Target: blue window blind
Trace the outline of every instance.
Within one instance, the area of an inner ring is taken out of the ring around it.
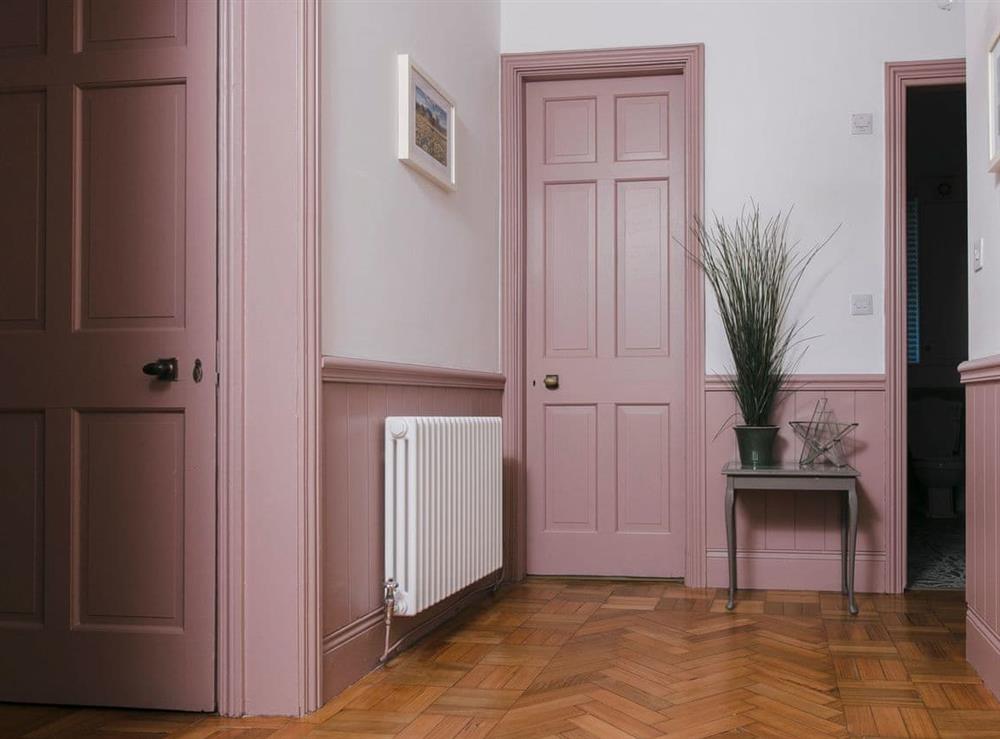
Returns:
[[[910,199],[907,204],[906,235],[906,259],[907,281],[906,304],[907,339],[907,359],[909,364],[920,364],[920,322],[919,299],[919,260],[918,203],[917,199]]]

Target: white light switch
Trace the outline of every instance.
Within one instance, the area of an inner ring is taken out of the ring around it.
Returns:
[[[873,132],[873,113],[853,113],[851,116],[851,135],[871,135]]]
[[[984,264],[985,238],[981,238],[973,244],[973,271],[977,272],[983,269]]]
[[[859,315],[873,315],[873,296],[870,294],[855,294],[851,296],[851,314],[856,316]]]

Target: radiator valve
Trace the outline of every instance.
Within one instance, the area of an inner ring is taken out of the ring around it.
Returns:
[[[384,603],[387,610],[387,614],[394,611],[396,599],[396,593],[399,587],[394,578],[388,578],[384,584]]]
[[[388,659],[390,648],[390,638],[392,618],[395,609],[396,595],[398,588],[398,584],[394,578],[388,578],[384,584],[385,628],[385,636],[384,653],[378,662],[385,663]]]

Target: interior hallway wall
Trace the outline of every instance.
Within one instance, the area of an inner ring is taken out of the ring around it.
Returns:
[[[1000,30],[1000,1],[967,3],[966,42],[968,52],[967,85],[968,229],[970,244],[981,238],[985,239],[985,261],[983,271],[971,272],[971,247],[970,256],[969,314],[970,318],[969,357],[973,359],[1000,354],[1000,173],[988,172],[988,109],[987,49]]]
[[[499,60],[500,14],[498,2],[373,2],[326,0],[321,7],[322,352],[326,355],[489,371],[499,368]],[[449,193],[397,160],[397,53],[407,53],[454,99],[457,109],[457,192]]]
[[[589,2],[576,4],[568,20],[565,4],[531,0],[503,0],[501,51],[515,52],[704,42],[706,55],[705,124],[705,211],[731,217],[751,195],[767,212],[793,205],[792,235],[807,244],[822,239],[841,223],[840,231],[810,269],[795,307],[803,317],[813,317],[806,333],[814,337],[797,371],[804,373],[880,373],[884,371],[884,62],[964,56],[963,3],[943,12],[934,2]],[[725,371],[729,351],[712,303],[706,311],[706,368],[709,373]],[[850,294],[873,294],[875,309],[873,316],[850,316]],[[872,135],[851,135],[851,113],[873,113]]]
[[[1000,174],[988,171],[988,104],[987,49],[1000,31],[1000,1],[966,3],[967,84],[968,230],[970,244],[983,237],[986,257],[982,271],[972,271],[972,251],[970,247],[969,318],[970,325],[969,348],[970,361],[963,369],[963,380],[966,384],[967,416],[966,508],[967,522],[967,657],[994,693],[1000,696],[1000,545],[996,539],[1000,515],[1000,317]]]
[[[323,692],[327,699],[375,667],[383,649],[384,514],[383,449],[384,420],[387,415],[500,415],[503,385],[499,369],[499,11],[498,2],[364,2],[325,0],[321,5],[321,348],[324,355],[350,359],[325,362],[321,398],[323,474],[322,485]],[[397,160],[397,55],[401,52],[409,54],[454,99],[457,109],[457,192],[447,192]],[[441,619],[476,593],[474,586],[413,618],[396,619],[392,641]]]

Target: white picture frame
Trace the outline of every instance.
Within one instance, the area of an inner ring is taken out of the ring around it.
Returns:
[[[990,44],[987,55],[988,69],[988,100],[989,170],[993,172],[1000,172],[1000,33],[997,33]]]
[[[444,89],[416,64],[408,54],[398,54],[398,159],[450,192],[456,190],[456,105]]]

